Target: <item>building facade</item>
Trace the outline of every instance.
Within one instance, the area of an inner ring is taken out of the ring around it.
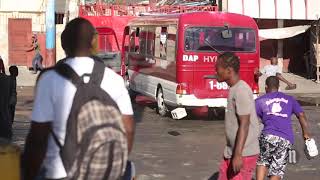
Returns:
[[[46,55],[45,46],[46,16],[47,0],[0,0],[0,55],[4,61],[5,66],[14,65],[31,67],[31,62],[34,55],[34,51],[29,51],[32,45],[32,37],[35,33],[37,35],[40,46],[41,53],[44,58]],[[55,4],[57,31],[57,53],[58,51],[57,58],[63,56],[59,42],[60,34],[64,27],[64,24],[71,18],[77,17],[78,13],[78,6],[79,0],[56,0]]]
[[[315,31],[310,25],[314,24],[314,22],[320,18],[320,0],[218,0],[219,6],[222,11],[246,15],[255,18],[260,29],[267,33],[269,37],[261,42],[261,64],[263,65],[270,62],[267,60],[273,57],[277,57],[280,61],[284,71],[288,71],[305,76],[308,73],[317,74],[311,68],[319,70],[320,62],[319,55],[313,55],[316,50],[313,46],[316,42],[315,38],[311,38],[317,33],[311,33]],[[304,32],[300,29],[304,27]],[[307,57],[306,54],[310,54]]]

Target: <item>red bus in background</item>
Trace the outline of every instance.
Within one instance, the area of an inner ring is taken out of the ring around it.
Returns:
[[[101,58],[106,66],[112,69],[119,74],[121,74],[121,53],[119,45],[115,31],[112,28],[108,27],[96,27],[96,29],[98,33],[98,52],[97,56]]]
[[[123,62],[127,67],[127,71],[126,78],[131,91],[155,98],[157,102],[157,112],[163,116],[167,114],[170,108],[180,107],[179,109],[199,107],[206,106],[210,108],[221,107],[226,107],[229,86],[225,83],[220,83],[216,81],[215,63],[219,54],[228,51],[234,52],[241,60],[240,73],[241,79],[245,80],[251,87],[254,93],[258,95],[258,79],[254,76],[255,69],[259,68],[260,49],[257,24],[252,18],[245,16],[236,14],[219,12],[194,12],[179,14],[140,17],[132,20],[125,29],[122,46],[123,54]]]

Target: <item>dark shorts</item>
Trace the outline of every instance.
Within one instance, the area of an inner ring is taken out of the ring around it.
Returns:
[[[264,135],[262,134],[259,141],[260,145],[260,154],[256,165],[265,166],[269,169],[268,174],[268,176],[279,176],[283,178],[288,159],[288,151],[291,149],[292,145],[289,141],[283,138],[277,136],[271,135]]]

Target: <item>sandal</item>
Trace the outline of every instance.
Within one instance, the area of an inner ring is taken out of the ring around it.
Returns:
[[[294,84],[290,86],[289,85],[284,89],[286,90],[291,90],[296,89],[297,85],[295,84]]]

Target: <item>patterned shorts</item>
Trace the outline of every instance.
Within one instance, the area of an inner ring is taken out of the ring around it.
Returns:
[[[260,145],[260,154],[256,165],[265,166],[269,169],[268,176],[279,176],[283,179],[285,169],[287,164],[288,156],[288,152],[291,148],[292,147],[291,143],[287,140],[283,138],[277,136],[271,135],[264,135],[262,134],[259,141]]]

